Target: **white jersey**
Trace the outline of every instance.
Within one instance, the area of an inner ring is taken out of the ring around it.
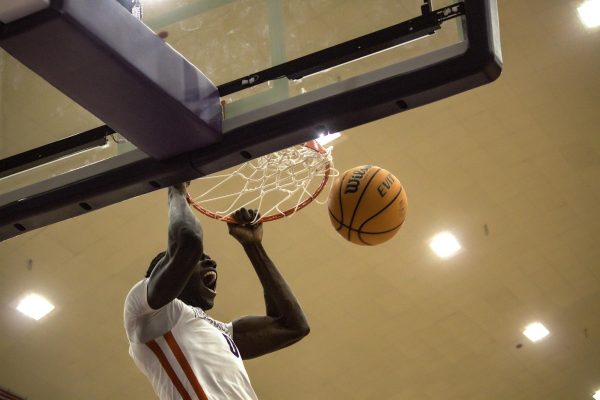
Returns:
[[[147,300],[147,288],[148,278],[136,283],[127,296],[124,309],[124,318],[125,328],[130,345],[129,352],[138,368],[148,377],[155,391],[161,400],[253,400],[257,399],[251,385],[238,350],[232,338],[232,323],[226,324],[210,318],[202,309],[188,305],[177,298],[157,311],[151,308]]]

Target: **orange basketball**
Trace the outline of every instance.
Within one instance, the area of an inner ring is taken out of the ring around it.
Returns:
[[[352,243],[363,245],[375,245],[383,243],[393,237],[398,231],[405,220],[407,205],[407,198],[402,186],[398,179],[388,171],[377,166],[365,165],[349,169],[337,178],[332,187],[328,201],[329,216],[332,224],[339,234]]]

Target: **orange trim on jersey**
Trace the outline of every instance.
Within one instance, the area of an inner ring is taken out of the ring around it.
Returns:
[[[173,384],[181,396],[185,400],[192,400],[191,396],[186,390],[173,369],[164,353],[155,340],[152,340],[146,343],[146,345],[155,355],[158,359],[161,365],[171,380]]]
[[[194,389],[196,394],[200,400],[208,400],[208,399],[190,365],[177,342],[171,331],[170,331],[163,335],[163,336],[172,352],[179,363],[189,381]]]

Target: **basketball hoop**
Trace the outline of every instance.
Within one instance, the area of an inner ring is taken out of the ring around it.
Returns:
[[[338,171],[333,168],[332,147],[324,149],[315,139],[306,143],[275,152],[244,163],[225,172],[196,179],[188,189],[187,199],[189,204],[202,214],[215,219],[231,223],[237,222],[230,215],[241,207],[257,209],[261,216],[256,222],[267,222],[290,216],[312,202],[321,193],[331,176],[338,176]]]

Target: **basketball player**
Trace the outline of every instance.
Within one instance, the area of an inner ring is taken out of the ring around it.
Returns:
[[[257,399],[241,360],[257,357],[293,344],[308,334],[309,327],[299,303],[262,246],[262,225],[252,223],[257,212],[241,208],[233,214],[239,224],[228,224],[229,232],[243,247],[263,287],[266,310],[265,316],[246,316],[230,323],[217,322],[205,313],[213,307],[216,294],[217,274],[217,263],[204,253],[202,229],[185,198],[185,188],[182,184],[171,187],[168,193],[169,211],[168,248],[153,259],[145,278],[133,286],[125,301],[124,322],[130,346],[129,352],[138,368],[147,376],[160,399],[221,399],[226,400]]]

